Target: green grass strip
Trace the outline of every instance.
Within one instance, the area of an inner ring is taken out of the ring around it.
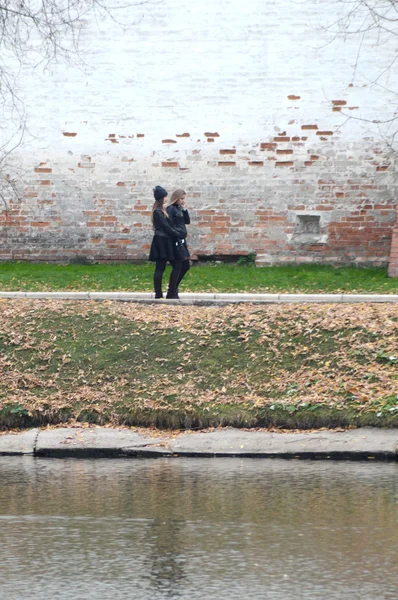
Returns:
[[[266,267],[223,265],[196,265],[191,268],[181,286],[181,292],[224,292],[317,293],[398,293],[398,279],[388,278],[386,268],[337,267],[318,265],[293,265]],[[152,291],[152,285],[154,266],[148,263],[143,264],[79,265],[62,265],[9,262],[0,264],[0,291]],[[164,279],[164,287],[166,287],[168,272],[167,268]]]

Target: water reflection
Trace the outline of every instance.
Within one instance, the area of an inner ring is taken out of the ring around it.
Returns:
[[[277,600],[358,598],[368,600],[396,598],[398,583],[398,465],[384,464],[235,459],[57,460],[12,457],[0,459],[0,522],[2,541],[0,548],[0,597],[18,600],[135,598],[146,600],[213,598],[218,600],[240,598]]]

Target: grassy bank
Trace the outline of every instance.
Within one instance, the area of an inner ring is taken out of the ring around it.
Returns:
[[[120,303],[81,303],[54,301],[17,301],[1,300],[0,305],[0,428],[25,427],[74,421],[174,428],[198,428],[222,425],[242,427],[264,427],[273,425],[290,428],[303,428],[346,426],[398,426],[398,317],[395,305],[326,305],[191,307],[151,306]]]
[[[387,278],[387,269],[377,268],[336,267],[316,265],[294,265],[267,267],[241,266],[225,264],[192,266],[181,286],[181,291],[198,292],[220,292],[319,293],[325,292],[334,293],[398,293],[398,279]],[[0,291],[64,291],[152,291],[153,269],[153,264],[76,265],[65,265],[18,263],[0,263]],[[166,270],[165,285],[169,275]]]

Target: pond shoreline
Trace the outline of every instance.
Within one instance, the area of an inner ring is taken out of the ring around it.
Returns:
[[[228,428],[194,432],[178,432],[146,430],[137,430],[125,428],[78,427],[35,429],[14,433],[5,433],[0,436],[0,456],[20,455],[25,456],[64,458],[92,458],[183,457],[222,457],[351,460],[398,460],[398,429],[383,429],[371,428],[298,432],[251,431]]]

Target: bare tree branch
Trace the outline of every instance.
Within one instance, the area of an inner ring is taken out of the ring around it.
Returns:
[[[377,75],[371,77],[361,74],[369,88],[378,87],[386,91],[393,100],[386,99],[386,117],[369,118],[359,117],[348,114],[342,110],[341,114],[347,118],[346,122],[350,120],[355,120],[377,125],[380,134],[390,151],[396,151],[396,139],[398,135],[398,129],[390,130],[398,120],[398,89],[389,89],[388,84],[388,76],[395,72],[398,56],[395,38],[398,36],[398,0],[334,0],[333,5],[338,7],[340,14],[339,18],[321,28],[333,36],[327,44],[334,43],[340,38],[345,40],[351,37],[358,37],[358,45],[355,63],[353,69],[352,81],[360,76],[360,66],[365,43],[371,43],[376,49],[385,46],[391,50],[390,58],[384,65],[380,65]],[[380,127],[385,126],[383,131]]]
[[[28,68],[33,69],[39,66],[45,67],[53,61],[77,65],[83,61],[79,50],[80,34],[90,18],[99,18],[105,15],[109,16],[123,28],[127,27],[126,22],[118,21],[118,14],[130,8],[149,5],[153,0],[135,0],[120,2],[101,0],[0,0],[0,201],[8,211],[8,201],[20,198],[17,189],[16,179],[10,175],[7,166],[9,157],[23,143],[27,130],[26,108],[18,93],[19,82],[24,69]],[[14,132],[9,134],[10,124],[14,126]]]

